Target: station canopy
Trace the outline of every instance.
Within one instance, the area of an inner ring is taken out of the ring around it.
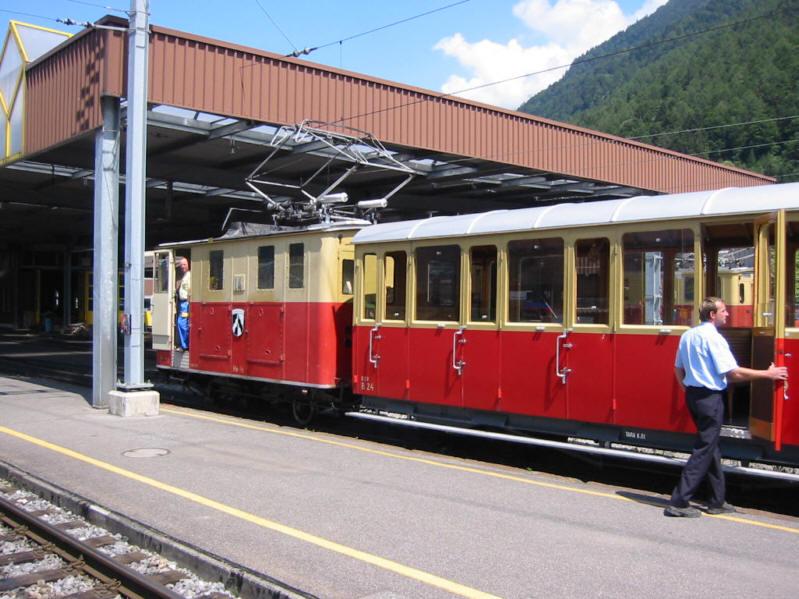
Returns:
[[[385,203],[379,218],[384,221],[610,199],[738,185],[773,183],[771,178],[604,134],[303,61],[153,26],[151,35],[149,107],[147,119],[146,245],[219,236],[226,220],[264,220],[304,201],[372,217],[375,208],[357,208]],[[12,22],[0,61],[0,122],[4,144],[0,159],[0,238],[9,243],[54,243],[76,248],[92,248],[93,198],[96,126],[92,120],[102,93],[119,96],[122,118],[120,165],[125,165],[124,32],[89,28],[74,36]],[[337,123],[328,93],[349,97],[367,107],[364,119]],[[267,86],[239,98],[258,76],[264,82],[268,76],[280,76],[281,85]],[[123,29],[128,22],[107,16],[98,23]],[[241,73],[243,80],[232,87],[221,80],[230,72]],[[46,137],[72,119],[61,138]],[[124,190],[120,190],[120,226],[123,230]],[[219,97],[217,104],[189,99]],[[74,82],[76,72],[87,80]]]

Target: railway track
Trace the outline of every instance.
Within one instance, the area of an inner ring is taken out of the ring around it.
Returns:
[[[116,597],[133,598],[178,599],[193,597],[197,599],[229,599],[232,595],[216,590],[203,591],[196,579],[180,587],[179,583],[194,578],[190,573],[170,566],[168,562],[148,552],[144,552],[64,511],[44,502],[31,501],[31,494],[17,491],[5,483],[0,483],[0,597],[67,597],[71,599],[110,599]],[[183,595],[167,585],[184,589]]]

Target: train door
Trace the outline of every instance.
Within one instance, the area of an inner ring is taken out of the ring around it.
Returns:
[[[787,369],[791,388],[786,383],[782,389],[782,397],[778,392],[776,413],[782,425],[776,430],[775,446],[779,451],[783,445],[799,446],[799,398],[795,397],[799,378],[799,214],[787,215],[786,230],[785,279],[786,303],[783,317],[785,332],[781,348],[778,341],[777,364],[781,357]]]
[[[610,308],[612,304],[611,291],[613,287],[611,281],[617,279],[611,272],[611,245],[608,237],[578,238],[569,248],[574,258],[567,261],[574,267],[568,278],[571,282],[567,295],[572,301],[567,311],[568,317],[567,322],[570,332],[560,347],[560,371],[567,390],[567,419],[599,423],[610,423],[614,422],[613,399],[614,370],[613,365],[614,339]]]
[[[564,351],[569,342],[564,324],[565,246],[562,238],[510,240],[506,246],[507,266],[503,284],[503,311],[500,354],[501,366],[499,397],[499,410],[507,412],[562,419],[566,417],[566,371]]]
[[[453,368],[462,377],[462,400],[465,408],[482,410],[496,410],[500,394],[500,341],[497,310],[499,289],[498,274],[499,251],[497,245],[482,243],[467,248],[464,254],[466,258],[465,305],[462,306],[463,324],[453,342]]]
[[[773,362],[781,365],[784,361],[784,347],[785,325],[784,318],[777,318],[785,313],[785,281],[783,264],[785,251],[785,215],[783,210],[755,222],[754,290],[755,312],[752,333],[752,368],[765,370]],[[751,436],[780,443],[782,406],[785,389],[782,383],[776,384],[769,380],[756,380],[751,382],[751,397],[749,419],[749,431]]]
[[[378,266],[378,254],[370,249],[357,257],[356,266],[356,288],[359,292],[355,300],[355,323],[353,339],[353,384],[355,391],[364,395],[378,395],[377,382],[381,359],[380,333],[381,323],[378,318],[378,291],[379,287]]]
[[[462,299],[461,295],[463,262],[460,245],[440,242],[433,245],[419,245],[414,248],[412,265],[413,297],[413,311],[408,340],[408,381],[410,397],[415,401],[461,407],[463,403],[462,393],[464,362],[465,329],[462,325]]]
[[[174,255],[172,250],[155,250],[153,254],[153,290],[151,303],[152,315],[152,345],[154,350],[172,350],[174,346],[174,302],[175,276]]]

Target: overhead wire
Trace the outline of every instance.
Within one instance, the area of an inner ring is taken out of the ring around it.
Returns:
[[[129,14],[129,10],[123,9],[118,8],[93,2],[89,2],[85,0],[66,0],[72,3],[95,7],[113,11],[125,14]]]
[[[514,81],[525,78],[560,70],[641,50],[710,33],[769,17],[782,9],[778,8],[768,12],[748,18],[724,23],[705,29],[622,49],[608,53],[575,60],[567,64],[555,66],[465,88],[456,91],[438,94],[432,94],[428,97],[418,99],[395,106],[379,109],[355,115],[343,117],[334,123],[338,123],[397,109],[425,102],[454,97],[465,93]]]
[[[443,6],[396,21],[359,33],[334,41],[320,45],[311,47],[307,47],[302,50],[296,50],[286,56],[297,57],[303,55],[307,55],[315,51],[336,45],[341,45],[345,42],[396,26],[422,17],[448,9],[472,1],[470,0],[457,0],[459,1]]]
[[[30,13],[24,12],[5,9],[0,8],[0,12],[5,13],[23,16],[35,18],[49,21],[58,22],[58,19],[41,15]]]
[[[293,48],[295,52],[298,52],[297,46],[292,42],[282,29],[277,23],[271,16],[261,3],[260,0],[255,0],[256,3],[272,24],[280,33],[289,44]]]

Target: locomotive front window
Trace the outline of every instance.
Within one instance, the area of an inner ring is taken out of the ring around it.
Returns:
[[[274,262],[275,250],[274,246],[262,246],[258,248],[258,289],[274,289]]]
[[[155,288],[157,292],[169,292],[169,264],[168,255],[164,254],[156,254],[155,258],[157,261],[157,265],[154,270],[155,280]]]
[[[296,243],[289,246],[289,288],[295,289],[304,287],[304,243]]]
[[[354,260],[350,259],[342,259],[342,289],[341,291],[342,295],[353,295],[354,281]]]
[[[387,252],[385,256],[385,292],[386,314],[385,316],[387,320],[404,320],[406,313],[406,279],[407,259],[405,251],[397,251],[393,252]]]
[[[209,290],[223,290],[224,272],[224,254],[223,250],[211,250],[209,254],[210,273],[209,278]]]
[[[624,288],[624,323],[643,325],[690,325],[692,321],[694,286],[686,284],[689,279],[693,279],[695,267],[692,230],[667,230],[624,234],[623,239]]]
[[[416,318],[420,320],[451,321],[459,321],[460,317],[459,303],[460,293],[460,248],[456,245],[441,246],[418,248],[416,252]]]
[[[562,239],[510,241],[508,245],[509,275],[508,313],[510,322],[528,322],[561,323],[563,314],[564,244]]]
[[[471,302],[471,312],[470,319],[474,322],[493,322],[496,318],[496,292],[497,270],[497,250],[495,246],[478,246],[470,249]]]
[[[580,324],[609,324],[609,266],[610,244],[606,238],[581,240],[577,241],[575,245],[576,273],[576,322]]]
[[[361,318],[369,320],[374,320],[376,316],[377,266],[377,258],[375,254],[365,254],[363,258],[363,276]]]

